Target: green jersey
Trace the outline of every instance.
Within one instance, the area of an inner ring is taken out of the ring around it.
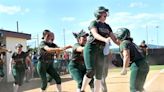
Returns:
[[[98,34],[99,34],[104,37],[106,38],[110,36],[110,32],[112,32],[112,30],[110,26],[108,24],[100,22],[100,21],[99,21],[96,20],[92,21],[89,27],[89,30],[91,30],[91,28],[96,28],[98,32]],[[94,38],[92,33],[90,31],[90,34],[88,40],[89,43],[97,43],[105,45],[105,43],[97,40]]]
[[[140,60],[144,58],[141,51],[138,46],[134,43],[128,40],[124,40],[120,45],[120,51],[122,56],[123,49],[124,50],[129,50],[130,52],[130,61],[134,62],[138,60]]]
[[[54,55],[56,55],[54,53],[50,53],[45,50],[44,47],[46,46],[55,48],[58,47],[56,44],[44,41],[42,41],[39,47],[39,60],[50,60],[54,59]]]
[[[78,43],[76,43],[75,45],[74,43],[72,54],[72,61],[79,62],[80,63],[84,63],[83,53],[81,52],[77,52],[76,49],[80,46],[82,46]]]
[[[16,66],[18,67],[22,67],[27,68],[25,61],[27,54],[26,53],[22,51],[19,55],[17,52],[15,52],[12,54],[12,58],[14,61]]]

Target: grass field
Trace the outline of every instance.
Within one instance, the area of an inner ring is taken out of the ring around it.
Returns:
[[[114,68],[109,69],[109,71],[108,75],[106,79],[107,86],[108,88],[108,92],[130,92],[129,89],[129,77],[130,71],[128,71],[128,74],[124,76],[122,76],[120,75],[121,67],[118,68],[114,67]],[[163,69],[164,69],[164,65],[154,65],[150,66],[150,71],[149,71],[145,85],[146,92],[164,92],[164,86],[163,88],[164,82],[164,73],[160,73],[160,70]],[[62,80],[66,79],[65,80],[67,81],[63,81],[62,85],[63,91],[64,92],[76,92],[76,83],[75,81],[71,79],[70,75],[68,74],[69,75],[64,75],[62,76]],[[32,89],[30,89],[30,87],[27,89],[22,92],[39,92],[39,88],[40,89],[38,84],[37,83],[37,87]],[[56,86],[55,88],[54,84],[50,84],[52,85],[48,87],[47,92],[54,92],[55,89],[56,91]],[[89,86],[88,88],[87,86],[86,92],[90,92]]]
[[[150,65],[150,70],[159,70],[164,69],[164,65]],[[117,72],[121,71],[122,67],[117,67],[110,70],[113,72]]]
[[[159,70],[164,69],[164,65],[151,65],[150,68],[150,70]]]

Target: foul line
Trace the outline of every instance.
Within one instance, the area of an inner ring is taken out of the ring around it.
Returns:
[[[159,76],[162,70],[160,70],[160,72],[159,72],[154,76],[153,77],[150,81],[146,82],[146,84],[144,86],[145,90],[146,89],[151,85],[149,84],[153,84],[151,83],[156,80],[158,76]]]

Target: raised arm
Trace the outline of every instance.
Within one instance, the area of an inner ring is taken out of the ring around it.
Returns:
[[[115,44],[119,45],[119,41],[118,43],[117,39],[113,33],[112,31],[110,34],[110,36],[112,40]]]
[[[0,53],[3,52],[9,52],[10,54],[11,51],[3,47],[0,47]]]
[[[62,47],[51,48],[53,47],[51,47],[45,46],[44,49],[49,52],[51,53],[55,52],[53,53],[58,52],[60,52],[70,48],[71,48],[73,47],[69,45],[62,48]]]

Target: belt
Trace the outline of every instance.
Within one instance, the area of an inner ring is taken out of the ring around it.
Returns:
[[[105,43],[100,41],[94,41],[90,44],[93,44],[105,46]]]
[[[95,43],[90,43],[92,44],[99,47],[100,48],[104,48],[105,44],[103,43],[99,43],[93,42]]]
[[[24,64],[24,62],[22,61],[16,61],[16,64]]]

